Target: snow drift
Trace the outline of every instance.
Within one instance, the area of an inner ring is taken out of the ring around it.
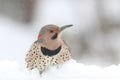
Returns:
[[[120,65],[112,65],[108,67],[102,68],[98,66],[94,65],[85,65],[81,63],[77,63],[75,60],[71,59],[71,60],[67,62],[63,65],[57,66],[52,67],[41,75],[39,75],[39,72],[35,69],[31,71],[28,71],[26,68],[22,69],[20,65],[17,61],[13,61],[5,60],[0,61],[0,80],[92,80],[90,79],[95,80],[120,80]]]

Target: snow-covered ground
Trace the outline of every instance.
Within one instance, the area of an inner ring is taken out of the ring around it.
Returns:
[[[118,65],[112,65],[108,67],[102,68],[98,66],[94,65],[85,65],[81,63],[77,63],[75,60],[71,59],[71,60],[67,62],[59,67],[57,67],[55,66],[50,68],[40,76],[37,70],[29,71],[25,68],[23,69],[21,69],[21,64],[18,63],[20,62],[14,61],[4,60],[0,61],[0,80],[120,80],[120,65],[116,66]]]

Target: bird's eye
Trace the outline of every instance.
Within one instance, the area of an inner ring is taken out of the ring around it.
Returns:
[[[51,30],[50,29],[50,33],[53,33],[55,31]]]

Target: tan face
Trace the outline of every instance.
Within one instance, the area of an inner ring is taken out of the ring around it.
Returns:
[[[59,27],[55,27],[57,26],[53,27],[55,26],[51,27],[47,27],[45,30],[44,35],[44,39],[53,40],[57,39],[59,32]]]

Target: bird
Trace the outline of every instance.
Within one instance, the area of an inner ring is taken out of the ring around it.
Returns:
[[[34,42],[33,43],[27,53],[25,57],[26,67],[30,70],[34,69],[38,69],[39,73],[42,74],[44,72],[51,66],[63,64],[71,59],[71,53],[70,49],[66,43],[62,38],[62,31],[67,28],[73,26],[72,24],[68,25],[65,25],[61,27],[59,27],[56,25],[52,24],[48,24],[48,25],[43,26],[39,32],[38,35],[37,40]]]

